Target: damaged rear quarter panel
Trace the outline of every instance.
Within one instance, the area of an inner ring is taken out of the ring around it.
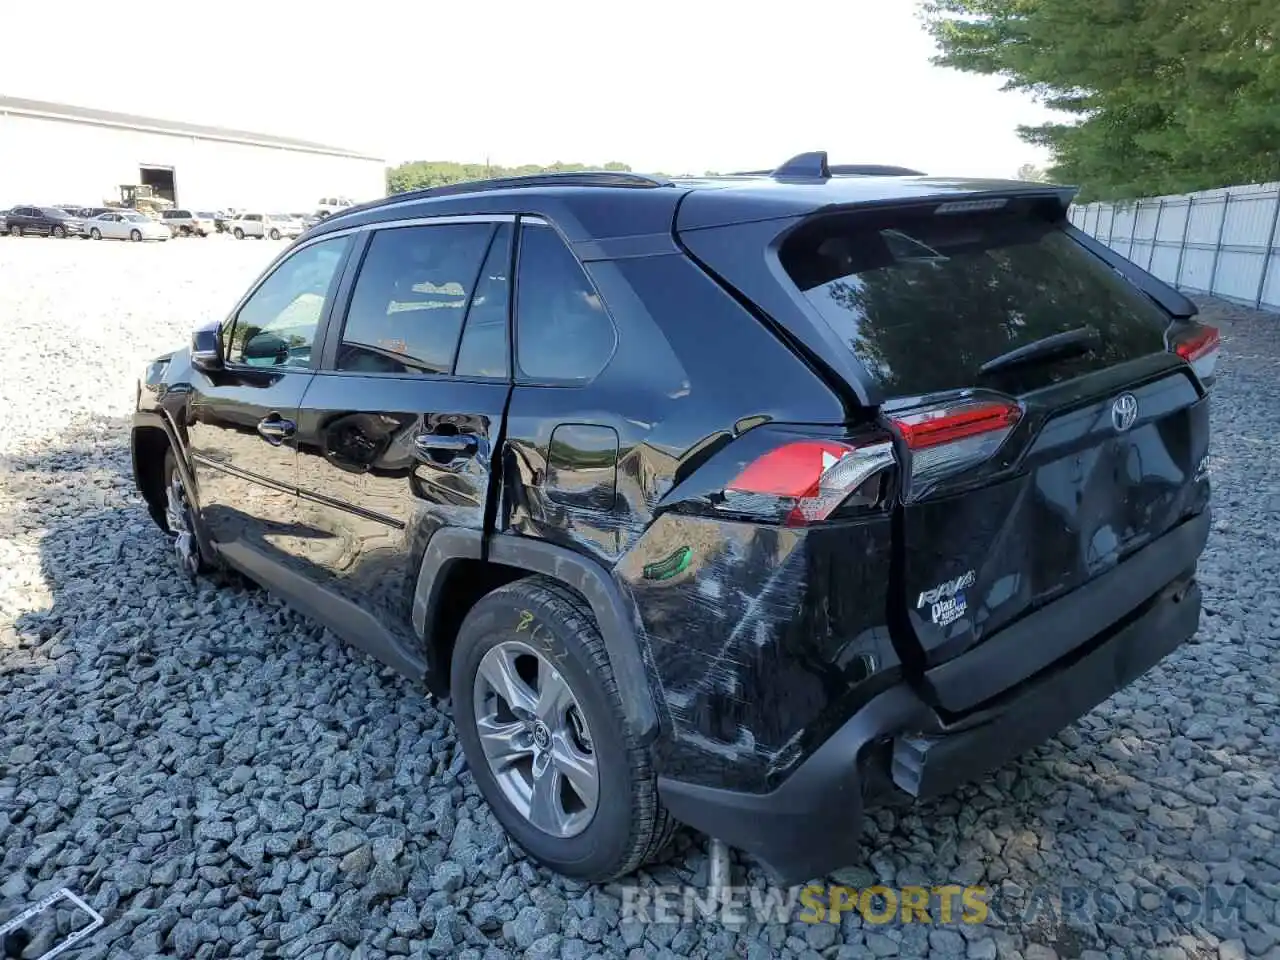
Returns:
[[[886,517],[805,530],[667,513],[657,519],[615,569],[615,575],[634,598],[671,727],[671,735],[661,745],[660,765],[665,776],[726,788],[759,792],[783,777],[828,737],[860,704],[901,674],[886,623],[891,527]]]

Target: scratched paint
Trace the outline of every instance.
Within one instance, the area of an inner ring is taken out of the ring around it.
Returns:
[[[870,695],[869,681],[893,674],[898,665],[886,624],[888,569],[868,562],[868,558],[888,557],[888,520],[805,531],[666,514],[660,517],[614,572],[635,598],[673,732],[661,758],[663,771],[698,782],[760,791],[813,750],[850,711],[851,704]],[[684,572],[664,581],[644,577],[644,568],[667,557],[683,543],[691,546],[691,561]]]

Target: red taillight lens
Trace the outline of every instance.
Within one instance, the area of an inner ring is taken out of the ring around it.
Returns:
[[[990,458],[999,448],[1020,420],[1023,411],[1015,402],[1002,399],[968,399],[890,414],[889,419],[898,429],[911,453],[909,480],[903,495],[910,499],[918,499],[946,477]]]
[[[1203,381],[1209,380],[1213,374],[1220,345],[1220,334],[1218,328],[1196,323],[1188,332],[1174,338],[1172,349],[1191,365],[1197,376]]]
[[[804,440],[787,443],[770,451],[746,466],[725,489],[723,507],[730,512],[756,519],[780,522],[788,526],[803,526],[827,519],[842,505],[860,500],[866,506],[876,506],[882,495],[882,472],[895,462],[892,443],[883,439],[863,444],[824,440]]]

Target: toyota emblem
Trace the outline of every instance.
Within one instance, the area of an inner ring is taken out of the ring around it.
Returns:
[[[1138,410],[1138,404],[1136,399],[1132,394],[1126,393],[1115,399],[1112,406],[1112,423],[1117,432],[1125,432],[1132,427],[1137,418]]]

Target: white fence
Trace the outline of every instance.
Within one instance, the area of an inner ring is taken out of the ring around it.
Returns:
[[[1280,182],[1215,189],[1189,194],[1111,203],[1101,202],[1073,206],[1069,214],[1073,224],[1148,271],[1183,290],[1210,294],[1257,308],[1280,311]]]

